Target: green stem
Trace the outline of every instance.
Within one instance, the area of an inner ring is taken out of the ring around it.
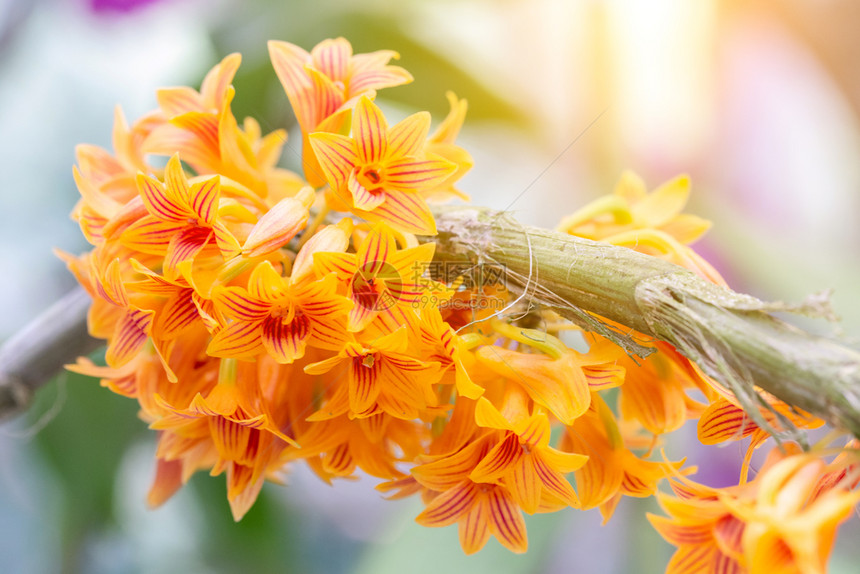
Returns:
[[[499,265],[504,268],[508,288],[522,294],[523,300],[549,308],[590,330],[604,334],[634,353],[648,353],[624,327],[672,344],[710,376],[733,391],[752,418],[768,429],[758,408],[767,405],[754,388],[761,388],[787,403],[816,415],[860,438],[860,352],[841,343],[806,333],[772,316],[771,311],[827,314],[826,305],[812,303],[799,307],[767,302],[717,286],[678,266],[628,249],[521,224],[506,214],[473,207],[437,208],[436,219],[439,237],[426,239],[437,243],[436,256],[439,260]]]

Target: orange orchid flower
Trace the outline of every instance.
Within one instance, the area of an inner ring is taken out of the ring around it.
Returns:
[[[428,461],[412,469],[412,477],[424,488],[440,493],[429,501],[426,508],[416,518],[416,523],[429,527],[442,527],[458,523],[460,544],[466,554],[475,553],[485,545],[491,535],[496,536],[500,543],[513,552],[524,553],[528,546],[526,529],[521,510],[507,486],[499,484],[474,482],[469,476],[490,451],[492,438],[496,433],[488,432],[481,437],[468,443],[455,453],[434,457],[425,457]]]
[[[219,175],[190,186],[183,172],[178,154],[174,155],[167,163],[164,183],[143,174],[138,175],[137,182],[147,214],[124,230],[121,238],[122,244],[131,249],[145,253],[164,256],[164,270],[167,277],[175,277],[179,263],[193,259],[210,246],[226,258],[238,255],[241,249],[237,240],[218,218],[219,191]]]
[[[263,261],[255,267],[248,282],[248,289],[236,286],[216,288],[213,297],[215,306],[233,321],[216,333],[207,349],[207,353],[221,357],[252,358],[263,349],[280,363],[290,363],[304,355],[306,345],[337,351],[347,342],[346,331],[347,314],[351,307],[350,301],[336,293],[337,283],[333,274],[316,281],[305,281],[297,284],[281,276],[268,261]]]
[[[377,89],[396,86],[411,82],[413,78],[407,71],[400,67],[388,65],[389,60],[400,58],[396,52],[385,50],[364,54],[353,54],[352,45],[343,38],[323,40],[309,53],[296,45],[280,41],[270,41],[268,45],[271,61],[289,100],[303,135],[302,150],[302,161],[306,177],[314,188],[326,183],[319,164],[308,140],[308,134],[318,131],[335,132],[340,130],[350,109],[354,107],[359,96],[366,95],[373,99]]]
[[[422,150],[430,125],[430,115],[425,112],[416,113],[390,128],[381,111],[368,97],[361,97],[355,109],[353,123],[353,138],[334,133],[318,132],[310,134],[309,139],[327,181],[334,193],[356,214],[370,221],[384,221],[400,231],[422,234],[436,234],[434,218],[420,192],[436,188],[457,170],[456,164]]]
[[[684,461],[672,462],[652,461],[644,460],[632,452],[626,445],[614,415],[600,396],[596,392],[589,411],[567,428],[561,444],[562,450],[588,455],[588,460],[575,474],[578,495],[584,509],[599,507],[606,523],[611,517],[622,495],[642,498],[654,495],[659,481],[676,473]]]
[[[383,411],[396,418],[407,420],[416,419],[429,408],[435,406],[437,399],[432,389],[441,376],[438,363],[424,362],[406,354],[408,341],[405,326],[391,333],[375,339],[369,343],[347,342],[336,356],[305,366],[305,372],[314,375],[325,374],[339,366],[346,368],[346,382],[321,409],[308,420],[322,420],[348,413],[353,417],[366,418]]]
[[[275,194],[276,200],[293,194],[306,184],[295,174],[276,166],[287,137],[285,130],[277,130],[263,137],[258,122],[248,117],[241,129],[230,108],[235,91],[231,84],[241,61],[241,54],[235,53],[227,56],[206,75],[199,92],[189,87],[165,88],[157,92],[159,106],[165,119],[143,140],[142,149],[148,153],[167,155],[178,153],[199,174],[219,174],[242,185],[263,198]]]
[[[380,314],[390,314],[400,310],[397,322],[402,322],[403,311],[410,312],[418,305],[427,284],[421,277],[432,259],[436,244],[427,243],[414,247],[398,250],[394,235],[386,223],[378,223],[369,233],[353,254],[333,252],[319,252],[314,254],[314,268],[319,275],[335,273],[339,281],[347,284],[347,295],[354,303],[349,316],[349,331],[359,331],[365,328]]]
[[[588,460],[588,456],[563,452],[549,446],[550,436],[550,425],[548,416],[538,408],[528,417],[527,400],[523,391],[513,390],[507,393],[504,410],[515,415],[510,420],[484,397],[478,399],[475,415],[477,426],[504,431],[501,438],[469,475],[471,480],[481,483],[501,483],[507,486],[514,500],[521,509],[529,514],[537,512],[543,494],[555,497],[563,506],[579,507],[579,501],[573,488],[563,476],[568,473],[577,470]]]

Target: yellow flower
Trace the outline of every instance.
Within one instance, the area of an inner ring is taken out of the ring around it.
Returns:
[[[364,54],[353,54],[351,44],[343,38],[323,40],[309,52],[291,43],[271,40],[268,45],[271,61],[293,109],[303,135],[302,150],[302,161],[306,177],[314,188],[324,184],[325,180],[316,157],[308,142],[308,134],[318,131],[338,132],[344,124],[349,111],[361,96],[375,97],[377,89],[405,84],[412,81],[412,77],[404,68],[388,65],[389,60],[400,58],[396,52],[385,50]]]
[[[221,357],[252,358],[264,349],[280,363],[290,363],[304,355],[306,345],[337,351],[347,342],[346,331],[347,313],[351,307],[350,301],[336,293],[336,280],[333,274],[317,281],[304,281],[297,284],[279,275],[269,261],[264,261],[255,268],[248,282],[248,289],[238,286],[217,288],[213,296],[215,306],[233,320],[216,333],[207,349],[208,354]]]
[[[425,153],[423,149],[431,118],[427,112],[416,113],[390,128],[380,110],[368,97],[362,97],[354,109],[353,138],[333,133],[319,132],[310,134],[309,138],[327,181],[338,198],[349,206],[354,213],[370,221],[385,221],[399,231],[429,235],[436,233],[434,218],[420,192],[435,189],[457,170],[457,165],[439,156]]]
[[[625,172],[616,186],[614,194],[597,199],[563,220],[557,228],[561,231],[581,237],[627,247],[643,253],[662,257],[674,263],[685,267],[718,284],[725,283],[713,267],[686,245],[695,241],[709,229],[711,223],[694,215],[680,213],[688,201],[690,183],[688,177],[682,176],[665,183],[649,194],[643,181],[632,172]]]

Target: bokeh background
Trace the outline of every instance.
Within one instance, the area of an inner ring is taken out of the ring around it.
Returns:
[[[439,120],[447,110],[444,94],[449,88],[471,102],[462,141],[477,163],[462,185],[476,203],[513,211],[524,222],[549,226],[588,201],[609,191],[624,168],[639,172],[652,187],[681,172],[692,175],[694,192],[689,211],[713,220],[715,227],[698,246],[735,288],[766,298],[796,301],[813,292],[833,287],[833,304],[843,322],[805,325],[855,342],[860,334],[860,34],[860,5],[854,0],[442,0],[146,0],[0,0],[0,270],[0,340],[8,337],[74,284],[51,248],[80,252],[87,247],[68,214],[78,197],[71,176],[75,143],[109,144],[114,105],[134,119],[155,106],[154,89],[168,85],[198,85],[207,70],[229,52],[242,51],[234,112],[257,117],[265,130],[295,126],[285,98],[267,59],[266,39],[284,39],[308,48],[326,37],[346,36],[358,51],[397,49],[416,82],[381,93],[379,101],[395,116],[426,108]],[[599,513],[570,511],[528,519],[530,550],[526,556],[512,556],[493,540],[478,556],[463,557],[454,528],[426,529],[413,524],[419,501],[384,502],[368,478],[329,487],[297,467],[288,487],[267,485],[254,509],[237,526],[229,516],[222,478],[197,477],[162,509],[147,510],[143,499],[152,475],[153,436],[136,417],[135,406],[86,380],[65,374],[43,389],[28,414],[0,425],[0,571],[12,573],[172,573],[272,572],[329,573],[446,572],[661,573],[673,549],[648,527],[643,513],[656,510],[653,501],[624,500],[609,525],[601,527]],[[693,449],[695,429],[687,425],[669,448],[701,465],[703,479],[717,486],[736,480],[741,447]],[[854,573],[859,559],[857,519],[843,529],[831,571]],[[297,168],[297,156],[287,149],[285,164]]]

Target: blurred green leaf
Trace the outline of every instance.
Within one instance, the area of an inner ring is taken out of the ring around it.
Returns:
[[[98,380],[71,373],[61,373],[58,378],[38,392],[29,413],[30,419],[37,419],[59,400],[64,400],[58,413],[35,437],[34,441],[40,453],[52,471],[62,492],[64,505],[62,509],[64,562],[68,569],[80,563],[79,555],[84,541],[91,534],[100,532],[114,525],[114,486],[118,469],[123,456],[131,442],[147,432],[145,423],[137,418],[137,402],[118,396],[99,386]],[[65,391],[58,387],[58,383],[65,386]]]

